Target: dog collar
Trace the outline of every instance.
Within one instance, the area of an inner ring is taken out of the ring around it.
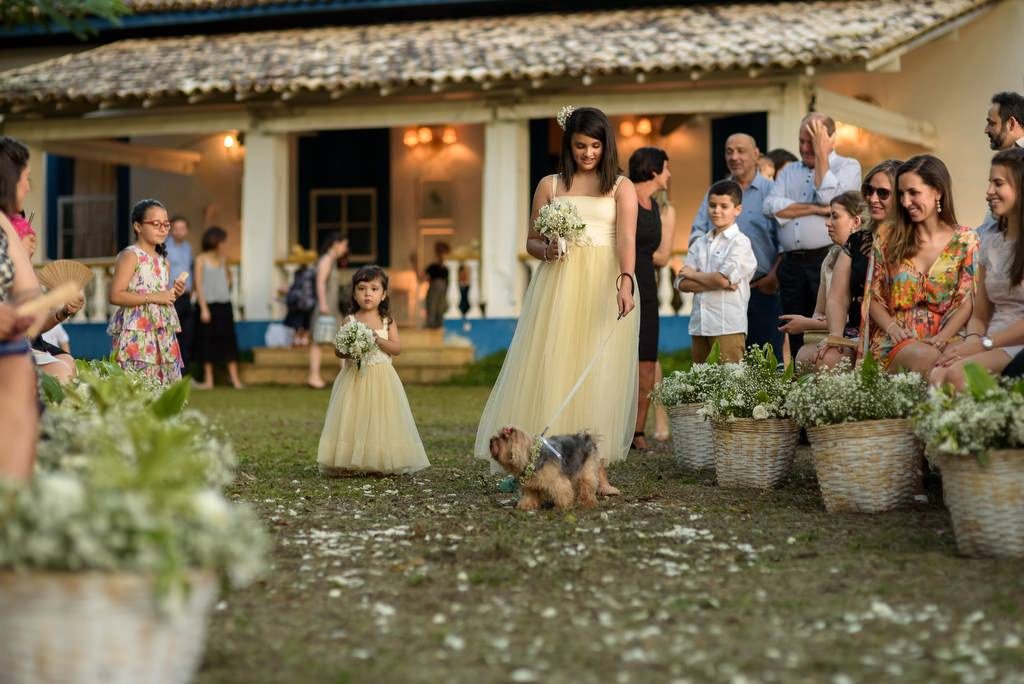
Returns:
[[[517,479],[521,485],[530,479],[536,473],[537,465],[540,459],[543,447],[546,446],[559,461],[563,462],[564,458],[557,448],[542,435],[534,440],[531,446],[530,453],[530,459],[527,465]]]

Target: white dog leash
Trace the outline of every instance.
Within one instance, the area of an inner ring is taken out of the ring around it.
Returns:
[[[601,356],[611,338],[616,332],[614,325],[582,372],[574,385],[541,432],[539,437],[543,444],[545,445],[561,460],[562,456],[545,437],[550,427],[567,407],[570,402],[576,393],[580,388],[594,365]]]

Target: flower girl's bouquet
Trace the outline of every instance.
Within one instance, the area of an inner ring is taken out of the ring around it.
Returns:
[[[360,369],[362,359],[376,347],[373,331],[367,326],[357,320],[353,320],[339,327],[335,340],[335,347],[338,352],[355,361]]]
[[[550,241],[557,241],[559,252],[561,259],[565,255],[569,244],[584,245],[589,243],[586,234],[586,227],[575,206],[572,202],[556,199],[541,208],[534,226],[535,230]]]

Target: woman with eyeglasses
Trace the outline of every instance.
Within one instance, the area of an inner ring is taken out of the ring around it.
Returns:
[[[834,265],[826,309],[826,319],[829,336],[819,343],[815,364],[818,369],[835,367],[844,357],[852,362],[855,357],[855,348],[840,344],[839,340],[848,339],[859,345],[862,325],[862,309],[867,282],[871,254],[876,237],[884,235],[895,220],[895,184],[896,172],[900,164],[899,160],[886,160],[875,166],[866,174],[861,193],[868,206],[869,220],[862,229],[851,233]]]
[[[111,319],[108,329],[117,362],[124,369],[138,371],[159,384],[171,384],[181,378],[182,359],[176,336],[180,326],[173,302],[185,291],[185,280],[181,276],[172,280],[164,243],[171,227],[164,204],[154,199],[144,199],[135,204],[131,213],[132,228],[136,235],[136,243],[121,251],[116,261],[109,297],[110,304],[120,307]]]

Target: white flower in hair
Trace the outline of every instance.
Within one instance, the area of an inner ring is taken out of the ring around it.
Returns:
[[[556,117],[557,124],[562,128],[563,132],[566,128],[568,120],[572,114],[577,110],[576,106],[572,105],[566,105],[560,109]]]

